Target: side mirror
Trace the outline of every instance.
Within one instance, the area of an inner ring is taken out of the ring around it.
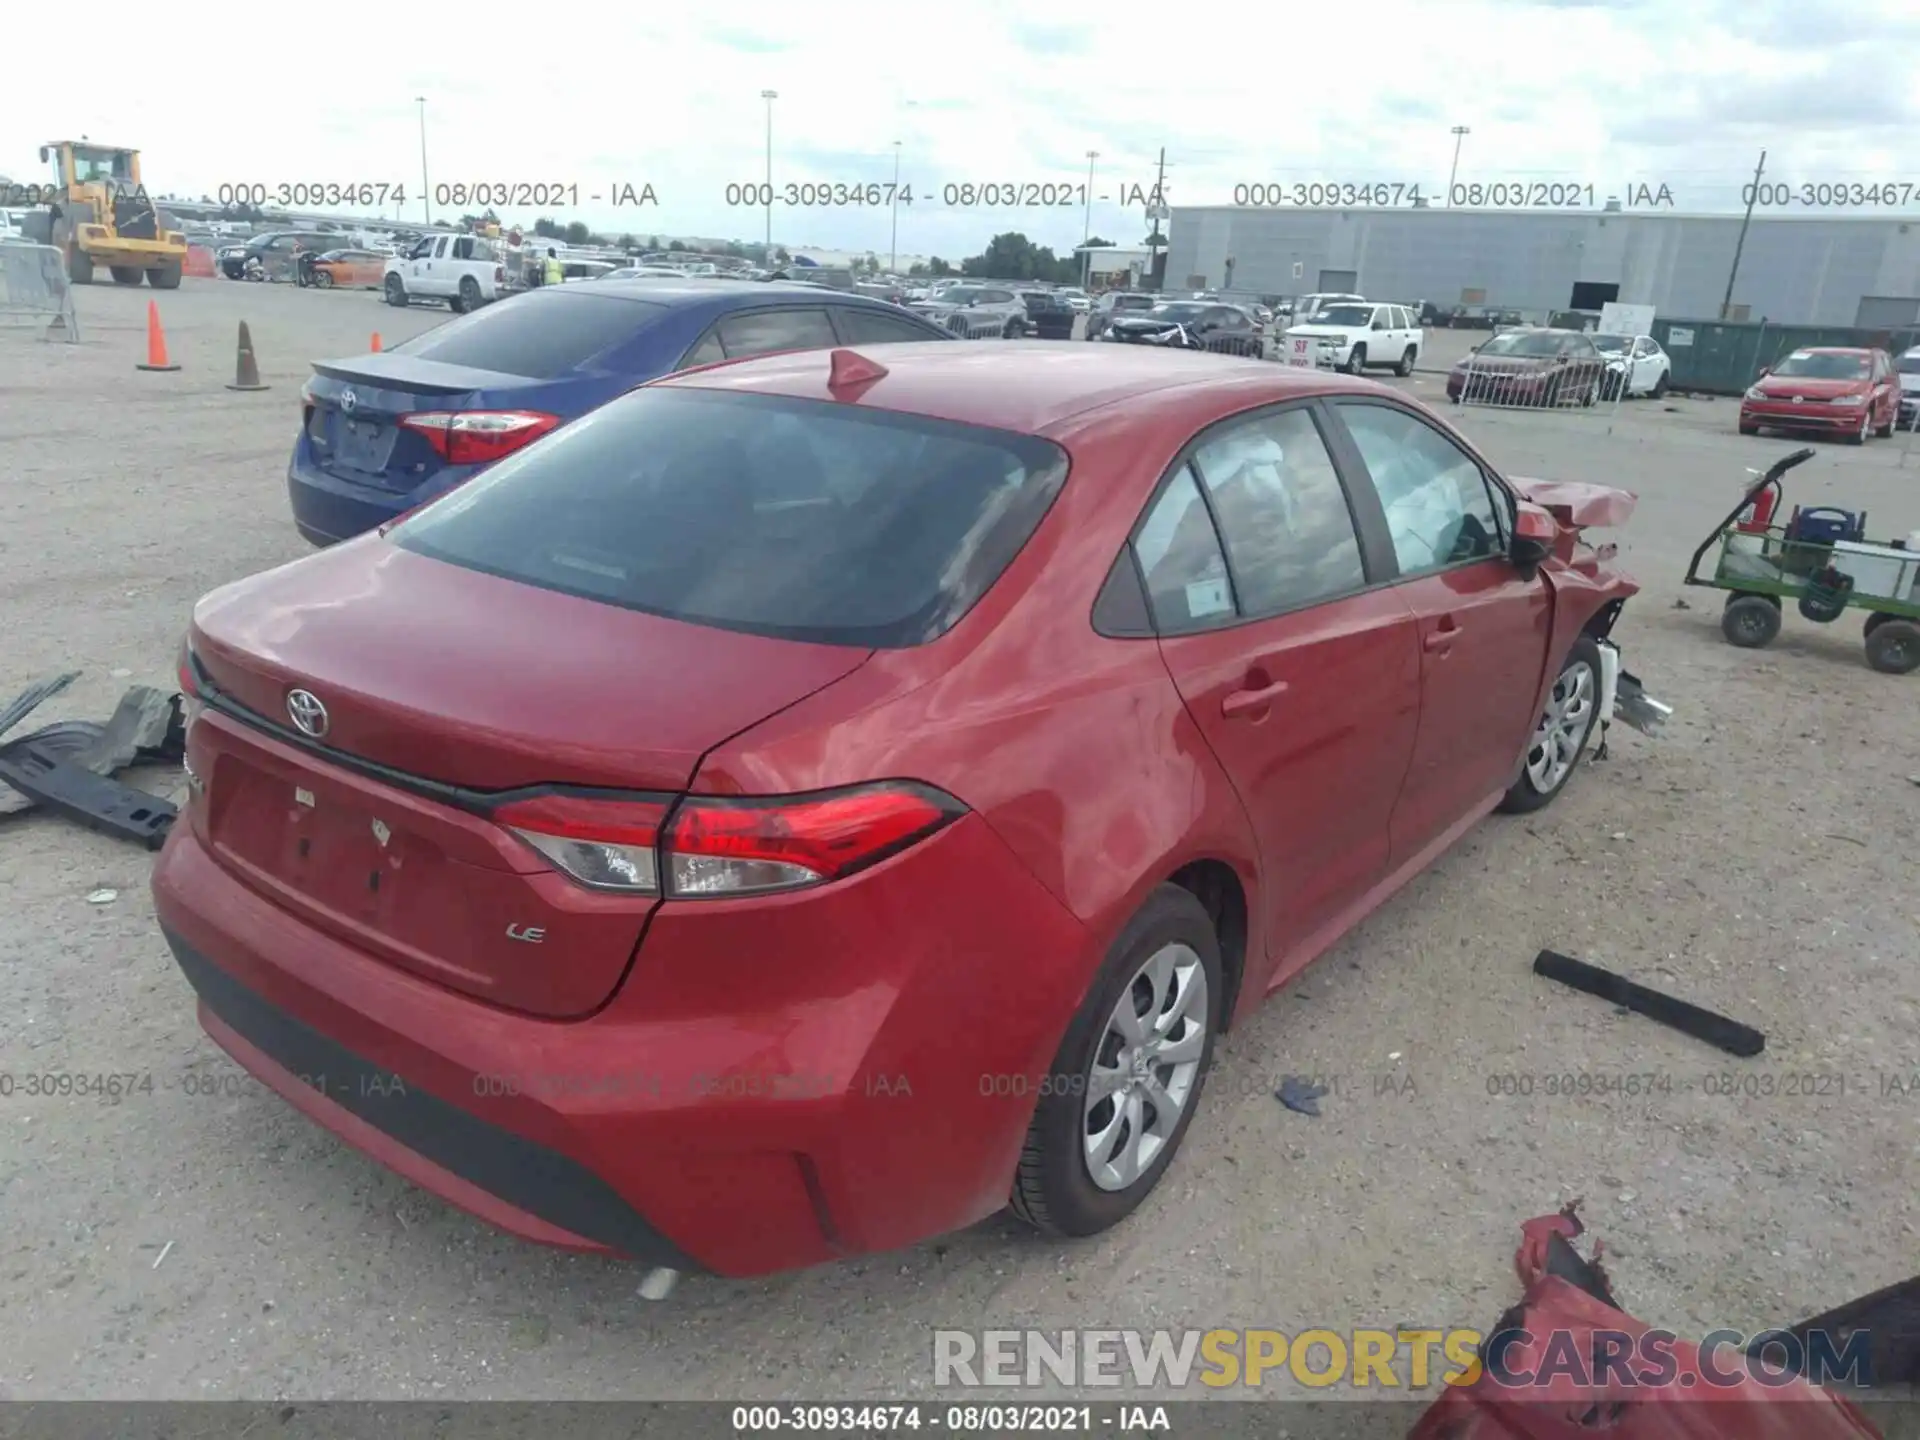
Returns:
[[[45,163],[49,161],[50,155],[49,147],[45,146],[41,146],[38,151],[38,157],[41,163]]]
[[[1757,373],[1756,378],[1764,378],[1771,373],[1771,366],[1761,366]]]
[[[1509,558],[1516,568],[1529,577],[1551,556],[1559,531],[1558,522],[1543,508],[1528,501],[1519,501],[1516,505],[1514,533],[1509,551]]]

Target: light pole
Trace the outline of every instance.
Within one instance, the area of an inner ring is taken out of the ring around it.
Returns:
[[[428,178],[425,115],[425,96],[416,97],[416,103],[419,108],[419,125],[421,145],[423,216],[426,224],[431,225],[430,201],[430,192]]]
[[[771,234],[773,199],[772,191],[773,173],[773,101],[778,98],[777,91],[765,88],[760,95],[766,103],[766,228],[765,241],[767,252],[767,264],[772,265],[772,245]]]
[[[1090,150],[1086,152],[1089,163],[1087,187],[1085,195],[1085,210],[1083,228],[1083,243],[1081,250],[1083,261],[1082,290],[1086,290],[1090,284],[1090,272],[1091,256],[1087,244],[1091,237],[1091,225],[1090,220],[1092,196],[1094,183],[1095,163],[1100,153],[1096,150]]]
[[[1471,133],[1468,126],[1455,126],[1450,130],[1456,139],[1455,149],[1448,187],[1447,202],[1449,208],[1453,203],[1454,186],[1456,180],[1462,143],[1465,137]]]
[[[897,231],[901,153],[901,141],[897,139],[892,143],[895,153],[892,199],[892,230],[890,242],[890,273],[897,274]]]

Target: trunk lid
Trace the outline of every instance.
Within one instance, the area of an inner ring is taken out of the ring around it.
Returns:
[[[190,643],[214,695],[259,717],[239,720],[215,707],[195,729],[191,763],[206,788],[192,822],[220,864],[284,908],[385,962],[507,1008],[554,1017],[583,1015],[604,1003],[624,974],[656,899],[591,891],[560,875],[520,840],[485,818],[487,793],[552,783],[678,795],[708,749],[859,668],[870,650],[776,640],[671,620],[522,585],[400,550],[372,535],[213,592],[196,607]],[[319,698],[328,713],[323,736],[303,745],[289,716],[288,693],[298,687]],[[406,616],[433,616],[431,647]]]
[[[341,479],[403,493],[419,488],[448,465],[424,434],[400,425],[406,415],[430,411],[462,411],[494,408],[539,409],[543,382],[502,372],[436,362],[398,354],[371,353],[346,360],[318,362],[304,392],[303,426],[317,466]]]

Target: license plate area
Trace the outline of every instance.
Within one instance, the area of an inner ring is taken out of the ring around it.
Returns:
[[[436,844],[401,826],[402,816],[380,814],[349,792],[315,778],[287,778],[231,754],[219,756],[212,792],[211,837],[216,851],[233,867],[251,873],[286,898],[303,900],[315,908],[386,929],[423,896],[436,894],[448,860]]]
[[[391,456],[397,432],[393,425],[378,421],[358,420],[336,412],[332,423],[331,448],[335,465],[367,473],[377,473],[385,469]]]

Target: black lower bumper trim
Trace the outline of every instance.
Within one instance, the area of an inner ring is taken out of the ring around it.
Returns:
[[[485,1121],[366,1060],[257,995],[169,931],[163,931],[177,961],[202,1002],[227,1025],[301,1081],[405,1147],[516,1208],[640,1263],[686,1270],[699,1268],[634,1210],[604,1180],[576,1160]]]

